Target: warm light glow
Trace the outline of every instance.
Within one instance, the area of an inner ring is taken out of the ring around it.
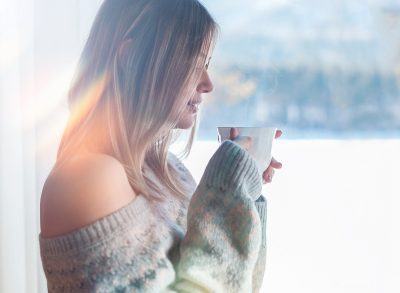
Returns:
[[[38,131],[38,152],[45,153],[59,143],[61,136],[66,125],[67,120],[69,119],[69,123],[68,127],[71,127],[81,120],[97,102],[103,91],[107,83],[107,76],[103,75],[89,87],[75,107],[73,113],[70,113],[68,109],[67,96],[68,88],[71,82],[72,70],[76,67],[72,67],[66,69],[60,77],[43,83],[39,81],[43,88],[39,89],[38,101],[42,101],[36,107],[36,118],[32,116],[25,119],[25,127],[29,127],[34,120],[39,129],[43,127],[47,131]]]
[[[109,74],[102,74],[92,85],[88,86],[87,91],[83,95],[78,102],[74,107],[71,114],[69,127],[72,127],[78,123],[81,119],[87,115],[90,111],[97,103],[103,92],[109,80]]]

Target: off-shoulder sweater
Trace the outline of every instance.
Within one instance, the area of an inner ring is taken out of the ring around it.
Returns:
[[[189,198],[186,202],[178,199],[165,191],[166,201],[157,204],[148,200],[143,196],[137,196],[134,201],[88,225],[64,235],[44,239],[39,233],[40,252],[49,292],[141,292],[234,293],[259,292],[265,269],[266,247],[265,227],[266,223],[266,199],[261,195],[262,179],[255,162],[248,152],[232,141],[224,141],[209,160],[198,186],[188,170],[176,156],[169,152],[168,161],[179,173],[183,182],[186,182]]]

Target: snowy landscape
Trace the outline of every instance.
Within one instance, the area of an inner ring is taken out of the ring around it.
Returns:
[[[283,168],[277,172],[272,183],[264,186],[263,193],[268,200],[267,227],[267,265],[262,292],[275,293],[286,293],[290,292],[303,293],[393,293],[400,292],[399,282],[400,244],[400,189],[398,182],[400,171],[400,140],[284,140],[283,137],[274,143],[273,153],[276,158],[283,163]],[[198,182],[209,159],[219,145],[216,141],[198,141],[185,163]]]

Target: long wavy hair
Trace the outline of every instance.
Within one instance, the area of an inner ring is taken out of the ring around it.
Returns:
[[[131,186],[135,191],[152,200],[160,200],[164,198],[161,191],[142,171],[145,163],[151,168],[161,182],[178,198],[187,198],[186,191],[167,161],[168,148],[182,134],[176,127],[190,99],[194,95],[203,70],[208,52],[214,46],[218,32],[218,26],[203,5],[196,0],[105,0],[102,4],[93,24],[79,61],[68,95],[68,101],[70,116],[59,146],[56,165],[71,157],[83,144],[97,137],[96,144],[100,149],[102,144],[111,146],[104,152],[114,157],[122,163]],[[198,121],[192,126],[182,157],[189,155],[195,137]]]

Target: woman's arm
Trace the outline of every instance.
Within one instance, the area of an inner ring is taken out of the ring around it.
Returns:
[[[259,253],[258,257],[253,274],[253,293],[259,293],[263,282],[266,264],[266,250],[267,252],[266,243],[266,232],[267,210],[267,202],[264,196],[260,196],[258,200],[255,203],[260,217],[262,228],[262,239]]]
[[[225,141],[219,148],[209,162],[189,205],[188,212],[188,230],[180,246],[181,257],[177,269],[177,282],[171,286],[179,292],[252,292],[253,273],[259,254],[262,241],[262,224],[254,201],[261,195],[261,177],[254,161],[246,151],[232,141]]]

